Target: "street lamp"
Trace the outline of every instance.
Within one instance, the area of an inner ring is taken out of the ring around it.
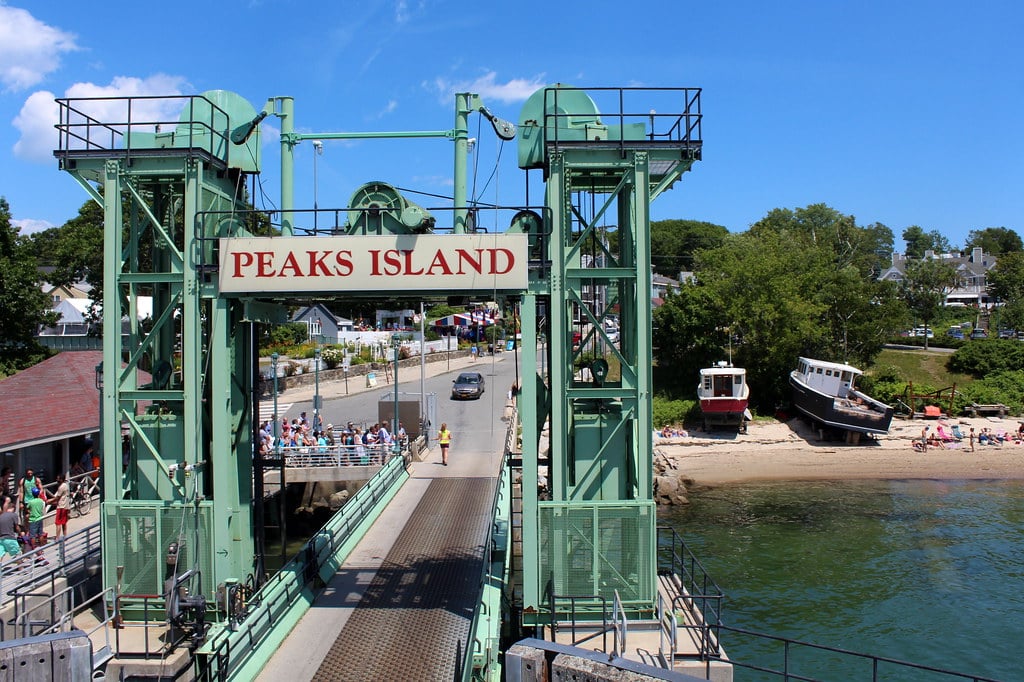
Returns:
[[[317,337],[317,345],[314,352],[315,387],[314,404],[313,403],[314,413],[313,424],[315,430],[320,430],[321,418],[320,420],[321,400],[319,389],[319,378],[321,354],[321,349],[319,345],[319,337]]]
[[[277,352],[271,353],[271,364],[273,379],[273,416],[274,426],[273,430],[275,454],[280,452],[280,442],[279,435],[280,421],[278,413],[278,362],[279,356]]]
[[[316,231],[318,227],[318,178],[317,157],[323,154],[323,143],[319,140],[313,140],[312,144],[314,148],[313,164],[314,186],[314,231]]]
[[[397,433],[399,418],[398,374],[399,362],[400,337],[397,333],[392,336],[392,341],[394,348],[394,414],[391,432],[393,436]],[[397,439],[393,437],[394,446],[392,451],[397,452],[400,450]]]

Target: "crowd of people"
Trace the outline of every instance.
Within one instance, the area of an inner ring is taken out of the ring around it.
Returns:
[[[396,433],[392,434],[385,423],[378,423],[362,428],[349,421],[343,428],[337,428],[331,423],[320,429],[302,412],[300,416],[289,421],[286,417],[280,420],[275,437],[274,421],[265,421],[260,426],[260,454],[270,455],[279,450],[284,452],[286,456],[293,454],[307,455],[314,453],[334,456],[339,465],[382,463],[389,452],[393,451],[396,442],[403,449],[408,445],[408,434],[400,421]],[[314,421],[323,421],[318,413]]]
[[[72,467],[69,475],[59,474],[51,485],[51,492],[33,468],[27,468],[23,476],[19,479],[9,465],[0,470],[0,559],[6,559],[45,545],[49,538],[43,527],[44,518],[50,509],[54,510],[55,538],[59,540],[66,536],[72,498],[76,488],[81,486],[83,494],[91,495],[98,492],[100,458],[94,450],[91,442],[87,442],[82,456]],[[46,559],[39,555],[35,563],[46,564]]]

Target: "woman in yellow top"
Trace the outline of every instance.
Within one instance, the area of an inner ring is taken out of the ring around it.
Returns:
[[[442,423],[438,435],[438,439],[441,450],[442,461],[443,465],[447,466],[448,450],[450,445],[452,433],[447,428],[446,423]]]

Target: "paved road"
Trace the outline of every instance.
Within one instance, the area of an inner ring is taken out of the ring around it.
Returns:
[[[471,358],[457,358],[449,362],[427,363],[423,384],[427,394],[434,393],[437,398],[436,427],[446,420],[453,433],[459,425],[464,432],[476,432],[482,427],[502,429],[501,416],[509,389],[516,380],[517,363],[515,353],[506,352],[491,356],[485,356],[474,362]],[[389,383],[368,388],[364,378],[349,379],[347,390],[345,380],[319,382],[323,405],[323,419],[325,424],[343,425],[350,421],[359,424],[371,424],[378,421],[378,403],[386,399],[393,389]],[[450,401],[451,384],[458,372],[466,370],[479,371],[486,379],[486,391],[481,399],[473,401]],[[314,387],[290,388],[287,394],[289,405],[286,410],[279,396],[278,409],[289,419],[297,417],[304,411],[312,419]],[[398,393],[419,394],[421,390],[421,375],[420,366],[410,368],[400,368]],[[475,406],[486,409],[488,414],[498,414],[498,425],[492,424],[494,420],[469,418],[463,423],[464,415],[476,415]],[[273,400],[265,398],[261,403],[261,409]]]

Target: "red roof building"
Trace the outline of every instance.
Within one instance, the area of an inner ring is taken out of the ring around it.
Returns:
[[[28,466],[45,475],[44,481],[52,481],[60,470],[67,471],[87,437],[97,433],[99,426],[99,392],[96,387],[96,368],[102,360],[102,351],[69,351],[60,353],[36,365],[0,381],[0,454],[3,466],[11,466],[18,475]]]

